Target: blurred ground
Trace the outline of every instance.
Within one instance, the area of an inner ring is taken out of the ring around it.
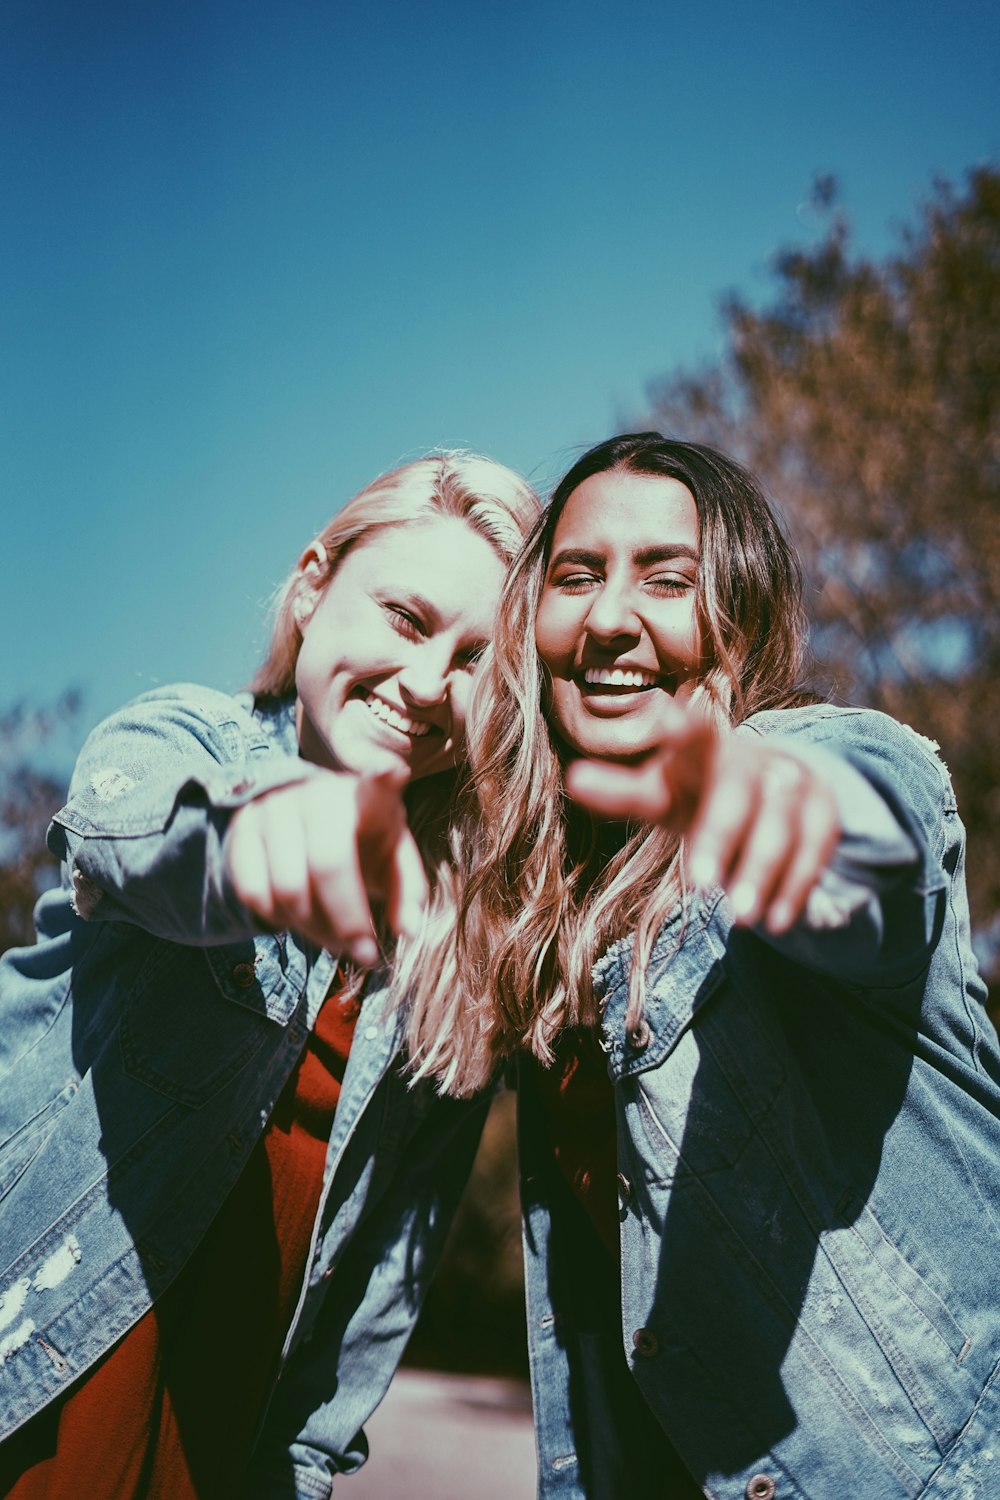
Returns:
[[[520,1382],[481,1377],[404,1369],[397,1374],[386,1398],[366,1427],[372,1457],[358,1474],[337,1482],[335,1492],[345,1500],[472,1500],[534,1500],[536,1489],[535,1451],[528,1386]]]

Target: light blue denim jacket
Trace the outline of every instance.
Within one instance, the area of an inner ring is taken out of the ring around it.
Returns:
[[[298,757],[291,703],[256,712],[250,700],[185,685],[148,693],[97,728],[81,754],[66,804],[51,824],[49,844],[63,861],[62,883],[39,902],[37,945],[9,952],[0,963],[0,1434],[4,1438],[97,1361],[145,1312],[181,1269],[236,1180],[292,1070],[334,976],[335,958],[287,934],[261,935],[227,884],[221,846],[231,811],[264,790],[313,773]],[[419,1309],[476,1147],[486,1103],[442,1100],[425,1087],[408,1088],[400,1069],[400,1022],[383,1012],[384,991],[373,983],[361,1010],[332,1132],[307,1271],[261,1431],[246,1494],[257,1500],[326,1497],[334,1474],[356,1469],[368,1452],[361,1427],[384,1393]],[[225,1380],[226,1355],[205,1328],[205,1354]]]
[[[721,1500],[996,1500],[1000,1485],[1000,1056],[970,946],[964,875],[964,837],[947,773],[929,743],[880,714],[821,706],[757,715],[739,731],[823,747],[853,764],[879,793],[908,837],[911,857],[889,863],[862,823],[840,842],[832,877],[851,898],[780,938],[733,927],[719,891],[669,921],[657,940],[648,973],[648,1028],[631,1038],[624,1031],[631,944],[617,945],[596,967],[603,1039],[616,1100],[621,1232],[621,1323],[611,1344],[582,1325],[568,1279],[580,1247],[566,1251],[565,1214],[528,1095],[522,1119],[526,1271],[542,1498],[610,1500],[593,1480],[593,1445],[602,1442],[602,1381],[622,1349],[635,1386],[706,1495]],[[628,1453],[620,1494],[646,1495],[628,1480]]]

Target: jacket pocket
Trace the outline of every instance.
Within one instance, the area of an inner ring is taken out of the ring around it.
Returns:
[[[278,938],[262,937],[208,950],[159,942],[138,974],[123,1014],[120,1029],[121,1064],[128,1075],[180,1104],[199,1107],[245,1068],[269,1039],[276,1037],[278,1019],[288,1020],[298,998],[293,985],[285,984]]]
[[[934,1330],[948,1351],[958,1359],[967,1347],[966,1336],[944,1302],[919,1274],[885,1233],[871,1209],[866,1205],[858,1205],[851,1195],[846,1195],[839,1206],[843,1216],[851,1219],[851,1231],[867,1252],[868,1264],[875,1271],[876,1281],[885,1277]],[[872,1285],[868,1276],[861,1278],[866,1285]],[[872,1287],[869,1298],[879,1295]]]
[[[924,1279],[885,1232],[870,1207],[847,1192],[838,1206],[844,1227],[824,1235],[822,1249],[908,1399],[942,1450],[949,1444],[967,1412],[970,1399],[974,1399],[970,1380],[962,1364],[972,1345],[939,1293]]]

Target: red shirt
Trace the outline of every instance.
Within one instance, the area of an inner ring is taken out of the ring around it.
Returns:
[[[607,1069],[607,1058],[599,1046],[596,1029],[580,1028],[563,1031],[556,1043],[554,1064],[548,1069],[537,1067],[534,1072],[550,1144],[559,1167],[601,1239],[616,1261],[620,1255],[620,1225],[617,1198],[616,1171],[617,1146],[614,1095]]]
[[[244,1170],[205,1237],[168,1291],[96,1367],[0,1446],[0,1494],[14,1500],[222,1500],[240,1489],[257,1431],[261,1410],[301,1287],[321,1191],[326,1152],[359,1006],[332,996],[325,1002],[301,1059]]]

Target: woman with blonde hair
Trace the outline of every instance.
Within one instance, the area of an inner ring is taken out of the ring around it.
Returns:
[[[963,835],[947,773],[929,742],[882,714],[824,703],[803,688],[804,633],[797,563],[753,477],[715,450],[642,432],[601,443],[570,468],[508,577],[470,734],[483,827],[462,865],[458,958],[469,989],[445,1026],[430,975],[419,1004],[439,1017],[437,1052],[424,1051],[424,1072],[470,1094],[503,1058],[519,1057],[524,1238],[540,1495],[576,1500],[862,1496],[890,1500],[994,1493],[1000,1401],[1000,1227],[1000,1055],[970,946]]]
[[[368,1454],[362,1425],[382,1397],[417,1315],[476,1147],[486,1102],[444,1100],[406,1074],[410,1025],[395,947],[412,973],[434,967],[454,917],[454,868],[462,838],[454,797],[472,681],[490,636],[502,575],[538,510],[532,491],[508,469],[469,454],[440,454],[405,465],[363,489],[306,548],[281,597],[270,653],[246,695],[185,685],[148,692],[97,728],[83,749],[65,807],[54,815],[48,842],[63,862],[63,880],[37,906],[38,942],[0,962],[0,1432],[0,1493],[23,1500],[328,1496],[333,1475],[354,1471]]]

